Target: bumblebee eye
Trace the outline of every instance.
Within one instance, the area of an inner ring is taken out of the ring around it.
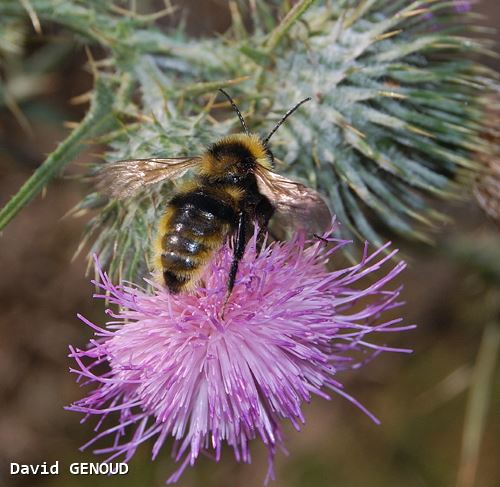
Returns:
[[[275,165],[274,160],[274,156],[270,149],[268,148],[266,148],[266,151],[271,163],[271,166],[274,170]]]
[[[274,167],[274,156],[268,145],[267,141],[262,141],[262,144],[264,148],[266,154],[270,160],[272,166]]]

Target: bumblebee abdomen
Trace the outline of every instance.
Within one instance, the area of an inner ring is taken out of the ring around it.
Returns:
[[[171,232],[163,236],[162,246],[165,251],[170,251],[179,254],[185,254],[187,257],[192,256],[199,255],[207,250],[207,248],[202,241],[187,237],[181,233],[177,232]]]
[[[161,271],[164,282],[171,292],[176,293],[187,290],[193,285],[213,253],[217,249],[221,246],[227,233],[234,225],[237,220],[237,210],[232,199],[203,188],[198,188],[192,191],[175,196],[170,202],[160,224],[158,252],[159,256],[157,264]]]

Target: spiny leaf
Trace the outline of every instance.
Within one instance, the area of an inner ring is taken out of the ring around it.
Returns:
[[[17,214],[26,205],[49,183],[51,179],[76,157],[92,137],[107,129],[114,124],[112,113],[113,98],[111,94],[111,89],[104,80],[97,80],[92,104],[86,116],[69,137],[56,148],[10,200],[0,212],[0,231],[4,228]]]

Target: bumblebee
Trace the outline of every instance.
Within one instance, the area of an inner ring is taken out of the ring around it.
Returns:
[[[227,284],[227,298],[234,287],[239,263],[243,256],[252,226],[256,224],[259,229],[257,244],[259,252],[271,217],[280,216],[289,224],[317,231],[327,228],[331,220],[329,209],[319,194],[300,183],[286,178],[273,171],[274,158],[268,144],[271,137],[289,116],[310,98],[304,99],[288,111],[264,139],[250,132],[240,111],[230,96],[221,89],[239,118],[244,132],[227,136],[213,143],[201,156],[162,159],[158,158],[126,160],[108,164],[101,170],[99,185],[110,197],[121,199],[129,197],[149,186],[164,181],[177,179],[192,170],[193,178],[184,183],[169,202],[159,223],[155,247],[155,269],[171,293],[189,292],[201,277],[205,266],[213,255],[229,237],[234,236],[234,253]]]

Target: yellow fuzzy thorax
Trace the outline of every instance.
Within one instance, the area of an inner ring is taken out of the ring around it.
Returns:
[[[223,141],[232,142],[238,142],[245,146],[251,153],[255,158],[258,164],[262,166],[267,169],[271,169],[272,167],[268,154],[265,149],[263,142],[257,134],[248,134],[240,133],[236,134],[230,135],[224,138]]]
[[[258,165],[267,169],[272,169],[272,164],[270,158],[260,137],[256,134],[248,134],[241,133],[229,135],[217,141],[217,145],[230,145],[236,143],[244,147],[253,157]],[[210,175],[214,174],[214,168],[217,167],[213,158],[209,153],[205,153],[202,159],[200,170],[200,174],[205,175]],[[220,170],[225,171],[224,167],[219,165]]]

